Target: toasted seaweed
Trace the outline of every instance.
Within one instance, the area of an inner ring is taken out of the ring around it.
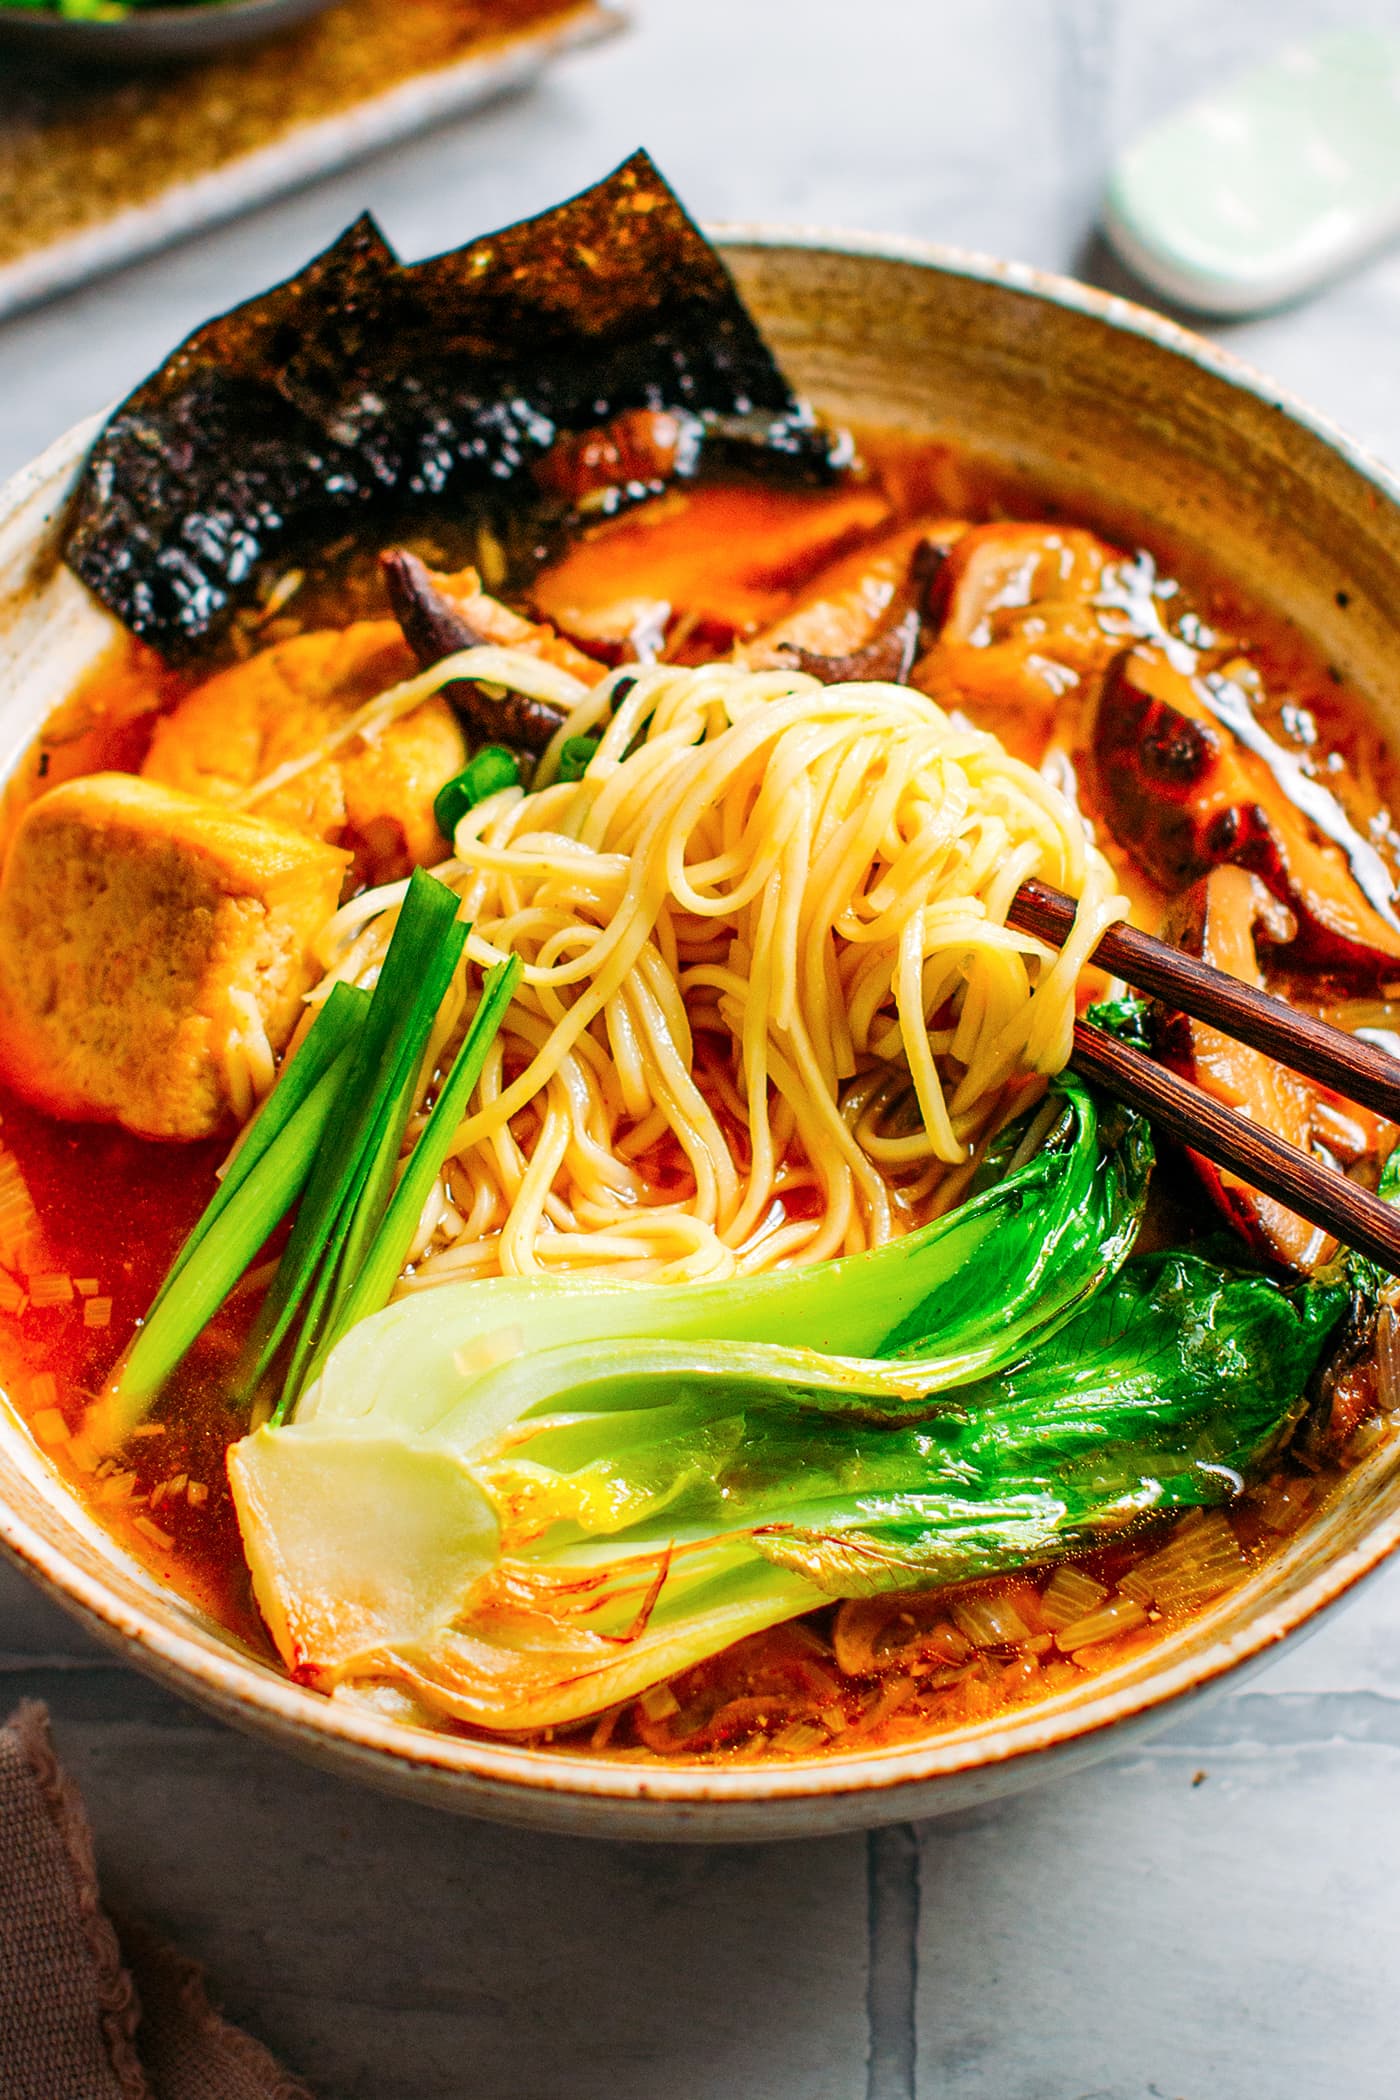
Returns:
[[[792,394],[719,258],[642,151],[598,185],[555,209],[418,265],[402,265],[368,216],[294,277],[200,328],[114,412],[96,443],[79,490],[65,555],[75,573],[129,629],[177,661],[201,655],[253,591],[260,567],[273,557],[302,559],[371,506],[453,506],[516,482],[560,436],[637,407],[697,414],[725,448],[742,441],[762,470],[811,475],[826,471],[834,443]]]

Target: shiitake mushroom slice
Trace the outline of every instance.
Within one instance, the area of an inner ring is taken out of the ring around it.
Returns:
[[[422,668],[426,669],[463,650],[482,645],[488,638],[476,630],[458,605],[446,594],[424,562],[407,549],[384,552],[380,559],[391,605],[406,640]],[[442,687],[442,693],[473,739],[499,740],[534,754],[544,750],[565,719],[564,709],[511,690],[493,698],[472,680],[456,679]]]
[[[1288,944],[1288,965],[1327,972],[1368,986],[1400,977],[1400,934],[1362,894],[1339,850],[1319,845],[1266,764],[1217,719],[1195,679],[1174,666],[1160,648],[1140,646],[1124,651],[1110,664],[1096,710],[1091,744],[1104,816],[1116,839],[1158,884],[1171,893],[1200,880],[1220,865],[1233,864],[1253,872],[1291,914],[1296,928]]]
[[[1312,1149],[1317,1096],[1314,1086],[1267,1055],[1184,1015],[1158,1006],[1153,1011],[1154,1044],[1161,1059],[1215,1099],[1237,1110],[1305,1152]],[[1175,900],[1162,929],[1163,939],[1255,989],[1264,987],[1255,945],[1260,932],[1276,945],[1289,942],[1295,933],[1290,913],[1253,873],[1239,866],[1223,864]],[[1330,1256],[1334,1244],[1320,1229],[1198,1154],[1190,1153],[1191,1161],[1218,1209],[1259,1255],[1295,1271],[1309,1273]]]

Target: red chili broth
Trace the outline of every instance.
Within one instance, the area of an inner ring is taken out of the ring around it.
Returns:
[[[86,1401],[100,1391],[135,1331],[179,1246],[212,1195],[225,1142],[173,1146],[140,1139],[112,1126],[57,1123],[0,1087],[0,1139],[18,1163],[42,1222],[42,1244],[30,1251],[30,1291],[36,1276],[68,1277],[75,1284],[72,1300],[0,1313],[0,1379],[28,1417],[57,1406],[70,1432],[77,1432]],[[152,1417],[152,1431],[132,1438],[120,1462],[89,1473],[72,1450],[52,1440],[49,1451],[95,1511],[152,1572],[245,1638],[268,1645],[252,1600],[225,1470],[225,1449],[246,1427],[220,1398],[218,1372],[239,1337],[240,1309],[235,1303],[201,1340]],[[137,1475],[131,1494],[120,1503],[102,1501],[103,1480],[124,1472]],[[202,1501],[161,1493],[161,1485],[182,1475],[208,1490]],[[110,1324],[86,1325],[85,1306],[111,1298]],[[78,1294],[77,1281],[97,1283],[92,1296]]]

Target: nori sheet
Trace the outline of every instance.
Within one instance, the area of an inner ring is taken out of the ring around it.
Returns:
[[[643,151],[595,187],[543,214],[418,265],[402,265],[368,215],[293,278],[198,329],[114,413],[99,436],[79,489],[65,553],[72,570],[131,631],[177,661],[200,656],[253,591],[260,566],[273,557],[304,559],[370,505],[458,507],[480,492],[506,489],[565,431],[589,428],[630,407],[690,411],[720,429],[740,419],[765,463],[783,473],[822,471],[832,442],[794,397],[720,260]]]

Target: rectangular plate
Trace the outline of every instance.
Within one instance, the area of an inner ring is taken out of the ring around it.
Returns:
[[[247,209],[533,79],[556,54],[621,26],[613,0],[343,0],[290,34],[203,64],[96,83],[80,75],[48,76],[14,69],[0,116],[0,317]]]

